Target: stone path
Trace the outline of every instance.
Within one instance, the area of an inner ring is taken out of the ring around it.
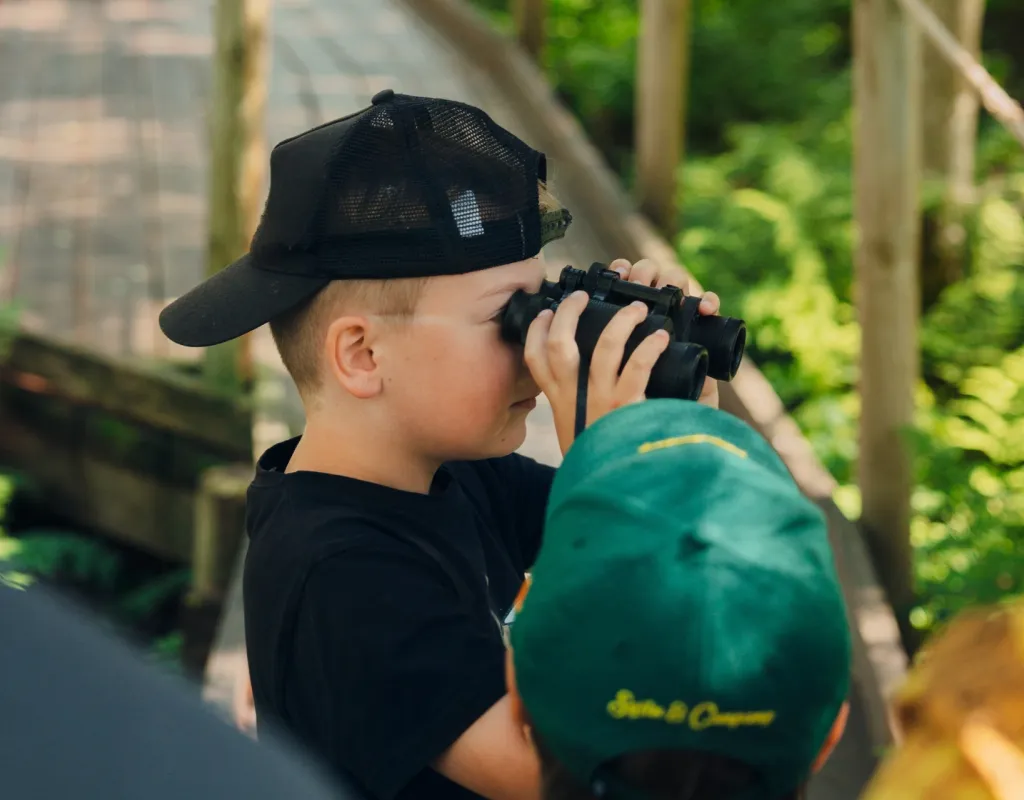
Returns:
[[[198,281],[203,271],[207,171],[206,117],[212,44],[211,0],[1,0],[0,5],[0,277],[0,303],[13,300],[21,306],[25,323],[114,354],[188,357],[192,353],[166,343],[155,324],[160,307]],[[362,107],[382,88],[467,101],[486,109],[499,123],[526,136],[490,81],[397,0],[274,0],[267,122],[268,144]],[[264,329],[254,338],[254,352],[261,367],[261,416],[256,429],[257,448],[301,430],[302,412]],[[836,757],[817,782],[811,797],[838,800],[855,797],[872,759],[857,698],[849,731]],[[207,695],[217,704],[228,706],[244,661],[240,605],[237,595],[230,604],[211,665]],[[577,217],[569,236],[545,252],[554,272],[567,262],[582,265],[614,255],[602,252],[587,220]],[[547,406],[531,414],[529,437],[523,451],[551,464],[560,459]],[[573,186],[560,184],[556,164],[551,187],[572,208]]]

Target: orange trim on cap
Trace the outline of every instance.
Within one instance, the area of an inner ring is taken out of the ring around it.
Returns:
[[[527,573],[514,601],[513,606],[517,614],[521,611],[523,603],[532,583],[532,578],[531,574]]]

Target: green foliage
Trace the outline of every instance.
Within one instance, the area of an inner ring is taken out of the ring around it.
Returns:
[[[783,4],[757,0],[693,0],[691,55],[692,68],[687,121],[690,147],[701,152],[722,149],[722,134],[733,121],[797,120],[804,117],[807,107],[821,105],[825,82],[819,76],[834,73],[849,51],[849,38],[846,24],[849,14],[847,0],[789,0]],[[588,132],[618,166],[627,167],[631,142],[638,24],[637,0],[548,0],[546,66],[553,84],[575,113],[587,122]],[[502,30],[510,30],[509,0],[476,0]],[[842,102],[842,93],[833,91],[841,82],[831,87],[829,102]]]
[[[6,360],[16,332],[20,314],[20,307],[14,302],[2,302],[0,306],[0,365]],[[6,281],[6,257],[4,249],[0,246],[0,286]]]
[[[677,244],[680,255],[699,280],[722,294],[724,305],[746,317],[752,331],[751,352],[841,487],[835,498],[848,515],[859,515],[859,497],[853,484],[856,450],[858,326],[852,303],[852,225],[849,120],[841,118],[827,125],[743,126],[732,131],[733,149],[718,157],[694,160],[683,169],[686,204]],[[990,181],[971,221],[971,261],[966,279],[946,291],[921,321],[923,375],[914,430],[906,432],[915,446],[916,485],[912,531],[920,604],[911,617],[914,624],[927,630],[961,608],[1024,591],[1024,316],[1019,312],[1024,305],[1024,182]]]
[[[11,505],[17,500],[39,505],[42,499],[37,488],[20,473],[0,472],[0,584],[9,588],[28,590],[37,581],[69,591],[95,606],[121,628],[143,634],[163,625],[154,619],[177,607],[190,582],[190,570],[183,568],[158,569],[154,577],[149,577],[152,568],[136,575],[126,551],[101,538],[72,530],[30,526],[15,533],[5,532],[4,527]],[[150,647],[154,659],[166,667],[173,668],[181,650],[181,631],[157,634]]]
[[[153,661],[166,670],[178,674],[183,674],[182,659],[182,653],[184,645],[184,638],[181,631],[175,631],[167,635],[159,638],[153,643],[150,652]]]
[[[13,305],[0,305],[0,364],[8,357],[9,349],[13,342],[19,316],[17,307]]]
[[[783,2],[694,0],[687,160],[681,171],[681,216],[675,243],[682,260],[701,282],[721,294],[725,310],[746,317],[751,333],[749,350],[839,484],[836,501],[851,517],[859,515],[859,498],[854,482],[858,407],[856,362],[860,333],[853,304],[853,236],[849,0],[787,0]],[[965,280],[945,291],[923,316],[921,331],[923,377],[914,429],[904,433],[915,446],[916,481],[912,535],[920,600],[911,622],[926,630],[964,606],[1024,592],[1024,301],[1024,156],[1017,141],[983,116],[976,158],[981,198],[969,221],[969,263]],[[550,0],[546,65],[549,78],[625,181],[629,182],[638,3],[625,0]],[[986,63],[1011,90],[1024,72],[1024,45],[1008,32],[1024,25],[1024,8],[1011,0],[990,0],[986,14]],[[475,0],[508,29],[505,0]]]
[[[117,581],[120,564],[117,554],[97,540],[67,531],[34,530],[20,537],[10,539],[5,559],[12,569],[31,574],[37,578],[52,581],[65,581],[107,594],[113,590]]]
[[[8,507],[13,499],[18,482],[17,475],[0,473],[0,586],[12,589],[24,590],[34,581],[31,575],[14,567],[11,562],[11,557],[16,554],[20,547],[19,543],[6,534],[4,526]]]
[[[127,622],[140,625],[152,611],[177,598],[183,597],[191,582],[191,571],[184,568],[170,571],[128,592],[118,600],[118,615]]]

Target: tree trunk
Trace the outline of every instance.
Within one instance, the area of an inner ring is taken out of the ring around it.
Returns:
[[[261,214],[267,163],[264,123],[266,98],[267,47],[270,0],[216,0],[214,29],[216,45],[213,88],[211,99],[209,213],[206,275],[212,275],[238,258],[247,251]],[[207,379],[213,385],[224,390],[237,390],[252,383],[252,367],[248,336],[207,349],[204,370]]]
[[[910,537],[910,500],[913,483],[912,454],[904,433],[914,416],[914,393],[921,369],[918,341],[919,285],[921,122],[921,33],[892,0],[854,0],[854,189],[857,232],[855,256],[856,299],[861,332],[858,482],[862,497],[861,521],[881,579],[897,616],[905,644],[913,650],[914,632],[908,621],[915,599]]]
[[[678,194],[676,179],[684,156],[685,131],[684,126],[688,85],[690,42],[691,0],[642,0],[640,4],[640,40],[638,46],[636,91],[636,196],[638,207],[670,241],[675,237]]]
[[[547,0],[512,0],[512,11],[517,40],[524,49],[537,64],[542,65],[545,42],[545,29]]]
[[[942,291],[962,278],[967,255],[965,217],[974,199],[975,148],[979,107],[979,98],[957,68],[928,40],[923,46],[923,109],[922,169],[925,181],[933,185],[940,200],[930,216],[921,272],[922,307],[928,308],[937,300]],[[975,57],[979,57],[985,0],[929,0],[930,8],[968,52]]]

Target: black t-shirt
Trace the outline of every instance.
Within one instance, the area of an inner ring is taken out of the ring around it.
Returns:
[[[308,763],[309,759],[279,738],[261,734],[259,744],[240,733],[203,703],[196,688],[158,670],[90,615],[37,585],[20,592],[0,582],[0,796],[22,800],[73,798],[77,800],[341,800],[357,796],[343,793]]]
[[[503,625],[540,544],[543,516],[555,469],[521,456],[446,464],[438,473],[429,494],[415,494],[336,475],[309,472],[283,473],[298,441],[294,439],[271,448],[260,460],[248,495],[247,524],[250,540],[245,566],[244,593],[247,650],[258,720],[280,723],[335,769],[380,800],[424,798],[457,800],[476,796],[433,771],[429,765],[505,693]]]

